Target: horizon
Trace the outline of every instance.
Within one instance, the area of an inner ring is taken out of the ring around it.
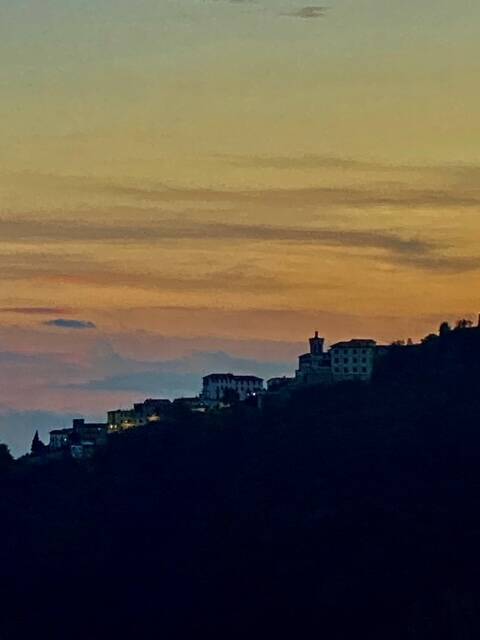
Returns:
[[[33,436],[37,431],[41,440],[48,441],[50,430],[69,428],[74,418],[83,418],[90,422],[104,422],[108,411],[130,409],[136,403],[141,403],[150,397],[160,397],[156,392],[160,388],[168,390],[160,396],[170,400],[192,397],[200,397],[202,377],[214,375],[255,375],[261,378],[264,386],[270,378],[292,377],[297,367],[297,362],[303,351],[299,346],[308,346],[308,338],[306,344],[294,343],[299,349],[294,362],[265,362],[236,358],[229,358],[229,354],[221,352],[211,353],[198,352],[185,361],[191,363],[195,356],[199,356],[202,368],[195,373],[187,371],[180,374],[181,383],[175,370],[163,369],[168,362],[154,362],[134,363],[146,366],[148,370],[131,373],[133,361],[124,361],[125,373],[117,382],[127,382],[127,387],[131,387],[115,394],[107,393],[101,400],[101,408],[96,413],[88,412],[83,409],[58,411],[40,410],[23,410],[0,407],[0,430],[3,440],[17,459],[28,452]],[[219,368],[209,369],[209,356],[214,358],[212,365],[225,362],[228,366],[222,373]],[[105,381],[97,380],[89,386],[92,391],[98,393]],[[458,319],[458,323],[465,320],[474,328],[480,328],[480,313],[476,323],[468,319]],[[324,349],[327,353],[337,341],[324,340]],[[109,397],[118,404],[107,405]],[[320,337],[315,329],[312,337]],[[349,339],[370,339],[365,336]],[[139,389],[143,383],[148,391]],[[377,346],[386,346],[377,341]],[[405,344],[409,343],[405,340],[399,340]],[[421,344],[417,341],[410,344]]]

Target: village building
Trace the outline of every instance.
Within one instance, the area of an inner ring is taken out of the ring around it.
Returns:
[[[199,396],[193,397],[181,397],[174,400],[172,404],[173,408],[180,408],[189,411],[193,413],[204,413],[207,408],[205,404]]]
[[[264,383],[263,379],[252,375],[235,375],[231,373],[213,373],[203,378],[203,387],[200,399],[208,405],[220,404],[224,402],[228,404],[235,396],[237,400],[243,401],[250,397],[264,391]]]
[[[110,430],[123,430],[137,427],[145,425],[151,422],[157,422],[168,416],[172,406],[171,400],[165,399],[152,399],[150,398],[141,403],[135,403],[132,409],[119,409],[108,412],[107,419]]]
[[[339,381],[352,380],[369,381],[372,376],[376,360],[378,347],[375,341],[370,339],[353,339],[351,340],[337,343],[332,345],[330,350],[333,381]]]
[[[324,338],[320,337],[316,330],[314,336],[309,339],[310,349],[308,353],[299,356],[299,363],[295,375],[295,383],[304,385],[317,384],[331,384],[333,381],[331,366],[331,357],[329,352],[325,351],[325,342]]]
[[[316,333],[309,341],[310,345],[310,352],[300,356],[298,368],[295,375],[294,384],[299,385],[330,384],[350,380],[369,381],[372,377],[377,360],[388,351],[389,347],[377,344],[375,340],[369,339],[353,339],[336,343],[326,350],[324,339]]]
[[[107,442],[107,435],[108,427],[107,423],[88,423],[83,419],[74,419],[71,437],[71,442],[76,444],[93,443],[94,446],[104,446]]]
[[[50,432],[50,438],[48,448],[46,453],[57,453],[64,452],[69,454],[76,458],[90,457],[91,452],[95,450],[99,447],[105,446],[107,442],[107,423],[88,423],[83,419],[73,419],[72,428],[60,429],[55,429]]]
[[[57,429],[50,431],[50,437],[48,446],[50,451],[58,451],[66,449],[70,446],[70,441],[73,430],[72,428],[67,428],[63,429]]]
[[[267,392],[274,393],[282,391],[289,387],[295,382],[295,378],[291,377],[284,376],[278,377],[271,378],[267,380]]]

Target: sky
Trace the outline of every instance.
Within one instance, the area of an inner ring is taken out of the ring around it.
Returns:
[[[330,341],[352,337],[372,337],[381,342],[425,335],[444,319],[477,316],[480,273],[480,104],[478,28],[480,5],[472,0],[436,1],[333,0],[326,5],[307,5],[296,0],[42,0],[0,0],[0,437],[18,452],[34,427],[62,426],[73,415],[102,416],[105,411],[146,397],[192,394],[199,390],[201,375],[217,369],[265,375],[291,374],[309,335],[316,329]]]

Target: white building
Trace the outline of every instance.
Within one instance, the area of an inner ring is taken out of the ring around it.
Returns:
[[[203,387],[201,395],[201,400],[207,404],[221,403],[224,401],[229,402],[234,394],[237,396],[238,400],[242,401],[264,390],[263,379],[250,375],[235,375],[231,373],[214,373],[203,378]]]
[[[376,359],[378,347],[374,340],[366,339],[352,339],[351,341],[339,342],[333,345],[330,350],[331,364],[332,373],[334,381],[353,380],[367,381],[371,379]]]

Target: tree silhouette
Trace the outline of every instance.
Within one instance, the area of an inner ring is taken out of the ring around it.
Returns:
[[[451,332],[451,328],[448,322],[444,321],[445,322],[442,322],[439,328],[439,333],[440,337],[443,337],[447,335]]]
[[[13,458],[9,450],[7,445],[4,444],[0,444],[0,473],[7,469],[11,466],[13,462]]]
[[[31,450],[32,455],[40,455],[44,453],[46,449],[46,448],[45,444],[41,441],[37,430],[32,441]]]
[[[459,319],[456,324],[455,329],[460,330],[464,329],[471,328],[473,324],[471,320],[465,319]]]

